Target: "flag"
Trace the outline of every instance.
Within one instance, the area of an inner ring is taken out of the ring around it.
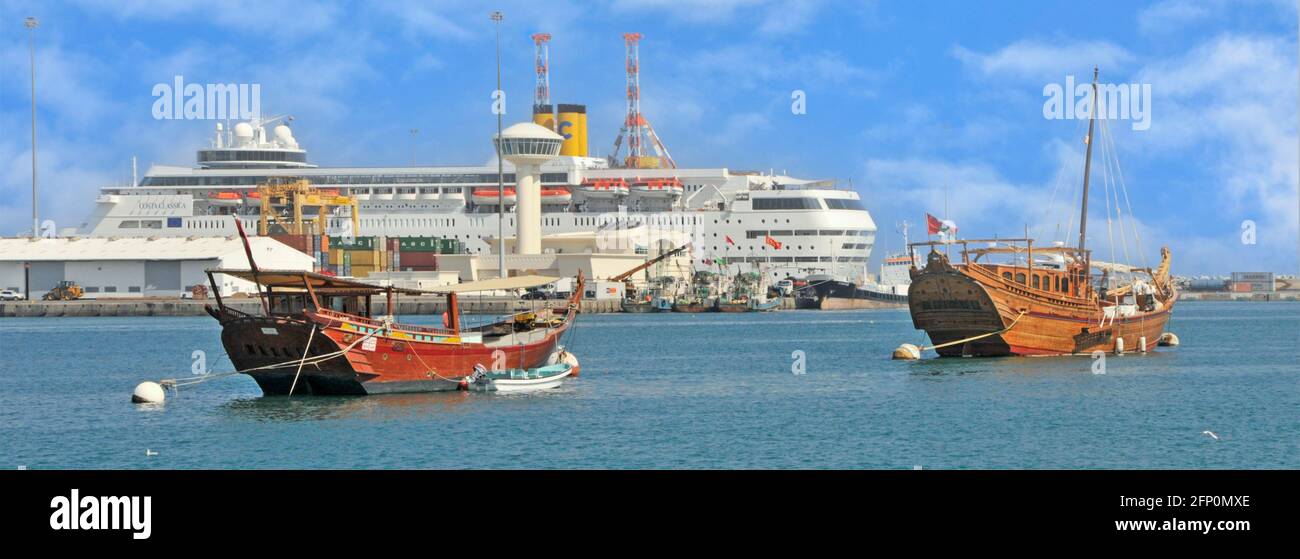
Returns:
[[[781,249],[782,243],[778,241],[769,235],[765,235],[765,244],[772,247],[777,250]]]
[[[937,218],[928,213],[926,214],[927,224],[927,235],[933,235],[938,234],[942,229],[942,222]]]
[[[927,213],[926,215],[927,221],[927,235],[940,235],[946,239],[954,237],[958,229],[954,221],[948,220],[941,220]]]
[[[733,239],[728,235],[726,236],[725,237],[726,243],[730,245],[735,245],[735,243]]]

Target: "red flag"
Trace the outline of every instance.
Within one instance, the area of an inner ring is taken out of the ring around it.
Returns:
[[[778,241],[769,235],[765,235],[765,243],[769,246],[773,247],[773,248],[778,250],[782,248],[782,243]]]
[[[927,213],[926,215],[927,221],[927,235],[935,235],[940,233],[943,228],[943,223],[937,218]]]
[[[735,243],[732,238],[728,235],[726,236],[725,237],[726,243],[730,245],[735,245]]]

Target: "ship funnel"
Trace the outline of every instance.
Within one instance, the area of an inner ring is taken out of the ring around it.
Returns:
[[[534,105],[532,123],[542,126],[552,131],[556,131],[556,118],[553,112],[553,106],[548,104]]]
[[[588,156],[588,138],[586,105],[568,104],[559,104],[558,109],[558,118],[556,124],[555,131],[565,138],[561,148],[561,155],[566,156],[584,157]]]

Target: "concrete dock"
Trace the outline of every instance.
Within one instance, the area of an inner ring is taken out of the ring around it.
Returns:
[[[204,316],[204,305],[215,305],[215,300],[157,299],[51,301],[34,301],[0,302],[0,317],[92,317],[115,316]],[[467,314],[490,314],[501,315],[544,307],[561,308],[566,304],[564,300],[522,300],[514,298],[476,298],[466,297],[461,299],[461,311]],[[443,297],[400,297],[395,305],[398,315],[439,315],[447,309]],[[616,299],[583,300],[582,309],[584,313],[602,313],[621,312],[620,301]],[[231,308],[250,313],[259,313],[262,305],[257,298],[225,298],[224,303]],[[386,302],[380,297],[374,301],[374,314],[387,314]]]

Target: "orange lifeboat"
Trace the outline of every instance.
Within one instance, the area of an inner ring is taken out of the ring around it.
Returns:
[[[226,191],[221,191],[208,194],[208,200],[209,204],[221,206],[234,206],[242,203],[242,198],[239,193]]]
[[[472,199],[476,204],[491,205],[496,205],[499,198],[499,193],[497,188],[479,188],[472,191]],[[517,199],[514,187],[505,187],[503,193],[505,205],[512,205],[516,203]]]
[[[569,204],[572,198],[571,192],[568,188],[559,187],[541,190],[541,202],[544,204]]]
[[[680,196],[684,191],[684,187],[679,178],[673,177],[668,178],[661,178],[641,180],[637,181],[633,184],[632,189],[638,196],[661,198]]]
[[[586,196],[590,198],[614,198],[629,195],[629,188],[625,179],[621,178],[614,178],[612,179],[588,179],[582,183],[581,189]]]

